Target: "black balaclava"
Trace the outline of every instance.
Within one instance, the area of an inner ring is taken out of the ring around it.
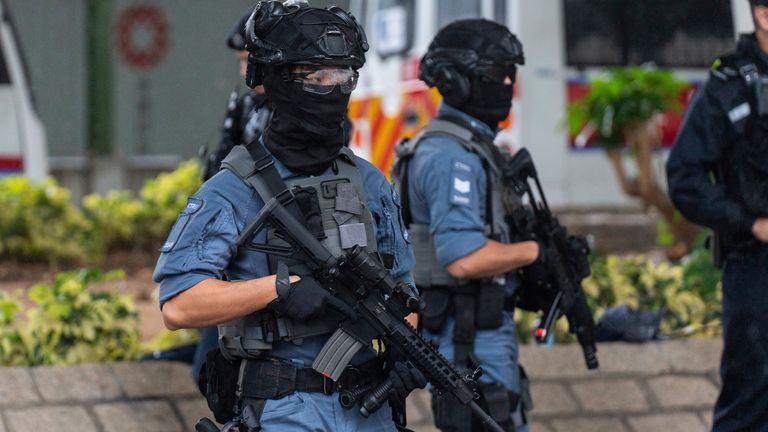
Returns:
[[[319,175],[329,167],[337,156],[345,141],[342,124],[345,118],[350,95],[341,92],[340,86],[336,86],[331,93],[324,95],[310,93],[303,90],[300,83],[284,80],[284,74],[276,68],[269,68],[264,77],[265,93],[275,110],[264,134],[265,145],[273,155],[292,171],[306,175]]]
[[[476,76],[471,76],[470,81],[471,95],[467,102],[458,108],[466,113],[488,125],[494,131],[497,129],[499,122],[503,121],[509,114],[512,106],[513,86],[509,84],[487,82]]]

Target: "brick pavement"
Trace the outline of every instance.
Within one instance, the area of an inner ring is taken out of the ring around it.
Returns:
[[[711,422],[710,411],[717,394],[717,369],[721,347],[719,340],[688,340],[639,345],[621,344],[604,344],[599,347],[601,369],[597,372],[586,371],[579,346],[557,346],[550,348],[521,346],[521,360],[532,379],[532,391],[536,408],[530,415],[532,432],[642,432],[656,430],[689,432],[706,431]],[[199,417],[208,415],[207,407],[192,383],[187,365],[165,362],[87,365],[71,367],[0,368],[0,432],[19,432],[33,430],[55,430],[59,432],[193,432],[193,424]],[[409,399],[409,425],[415,432],[433,432],[428,393],[420,391]]]

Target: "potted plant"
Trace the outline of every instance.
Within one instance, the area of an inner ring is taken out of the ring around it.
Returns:
[[[659,185],[652,166],[652,152],[661,145],[661,131],[660,124],[661,114],[670,110],[680,110],[680,94],[688,84],[676,78],[669,71],[647,66],[610,69],[604,77],[591,80],[589,91],[585,98],[570,105],[568,109],[568,123],[571,133],[578,136],[577,141],[593,136],[595,143],[602,146],[622,191],[625,195],[641,199],[645,209],[652,207],[661,215],[673,237],[673,246],[667,251],[670,259],[678,259],[689,252],[700,228],[683,219],[675,210],[667,194]],[[627,146],[630,150],[637,168],[636,178],[628,175],[622,162],[622,153]]]

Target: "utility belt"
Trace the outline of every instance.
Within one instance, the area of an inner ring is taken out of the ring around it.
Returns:
[[[420,313],[419,323],[423,328],[432,332],[438,332],[442,330],[448,317],[453,316],[466,321],[471,320],[475,329],[481,330],[498,328],[503,322],[503,312],[514,310],[514,298],[506,295],[506,286],[488,281],[474,281],[460,286],[440,286],[418,287],[426,306]]]
[[[234,420],[245,424],[253,430],[259,430],[260,418],[267,400],[281,398],[295,392],[322,393],[328,395],[338,393],[340,402],[346,408],[351,408],[366,394],[386,379],[382,360],[377,358],[358,366],[348,366],[336,382],[309,368],[299,368],[283,361],[272,358],[254,359],[238,359],[234,360],[223,355],[218,348],[209,352],[198,382],[201,392],[205,395],[208,405],[217,421],[223,424]]]
[[[323,393],[329,395],[339,392],[349,392],[376,383],[380,383],[384,379],[383,364],[378,358],[358,366],[348,366],[336,382],[310,368],[298,368],[288,363],[270,358],[258,360],[242,360],[240,376],[238,387],[238,394],[242,397],[260,399],[278,399],[295,392]]]
[[[240,425],[247,427],[246,431],[259,431],[261,427],[261,417],[267,400],[281,398],[295,392],[321,393],[327,395],[339,392],[339,402],[345,408],[350,409],[355,406],[360,399],[385,379],[382,363],[378,358],[357,367],[348,366],[336,382],[309,368],[298,368],[282,361],[268,358],[260,360],[242,360],[240,378],[238,385],[238,395],[241,402]]]

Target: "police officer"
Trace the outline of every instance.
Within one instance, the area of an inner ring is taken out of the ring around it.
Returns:
[[[500,122],[509,115],[517,66],[524,61],[521,43],[505,26],[487,20],[470,19],[453,22],[439,31],[421,62],[420,77],[428,86],[437,88],[444,100],[435,118],[415,138],[400,145],[393,174],[399,181],[404,215],[417,261],[414,277],[427,305],[419,320],[427,336],[437,341],[441,352],[461,367],[481,366],[483,371],[481,391],[484,408],[507,430],[527,431],[520,401],[521,392],[515,327],[511,305],[517,282],[510,272],[535,261],[539,253],[538,243],[530,241],[511,244],[509,230],[504,221],[499,166],[501,156],[493,143]],[[443,431],[483,430],[466,410],[449,396],[433,396],[433,403],[436,425]]]
[[[240,95],[237,88],[230,95],[219,144],[215,152],[205,155],[203,180],[207,180],[217,173],[223,160],[235,145],[243,145],[260,136],[267,123],[271,113],[264,91],[263,86],[258,86]],[[241,78],[245,78],[247,64],[248,52],[245,48],[245,25],[253,10],[249,9],[237,20],[226,39],[226,46],[236,52]]]
[[[248,248],[237,249],[236,238],[271,197],[295,196],[286,205],[301,213],[307,226],[329,250],[339,254],[356,245],[379,255],[397,280],[412,283],[413,255],[400,220],[399,204],[390,184],[379,170],[344,147],[342,122],[368,47],[363,30],[351,15],[337,7],[313,8],[302,2],[283,3],[271,1],[258,3],[247,21],[246,42],[249,52],[247,84],[251,87],[262,83],[275,110],[260,141],[234,147],[222,164],[224,168],[209,180],[188,201],[161,250],[153,278],[160,283],[160,302],[165,323],[170,329],[219,325],[219,348],[208,355],[203,376],[209,404],[220,423],[235,417],[241,431],[298,431],[321,430],[348,431],[395,431],[391,408],[385,406],[365,419],[355,410],[344,410],[338,402],[338,391],[364,388],[391,378],[394,396],[400,403],[412,389],[426,384],[423,374],[394,358],[384,366],[371,348],[362,349],[336,383],[314,371],[310,365],[339,322],[351,314],[350,308],[323,288],[299,259],[273,258]],[[272,233],[261,233],[252,241],[259,243],[280,244]]]
[[[671,198],[683,215],[693,222],[712,228],[716,233],[716,254],[724,260],[722,318],[724,345],[720,371],[722,386],[714,411],[713,431],[768,431],[768,316],[768,191],[768,10],[768,0],[750,0],[756,31],[740,37],[735,51],[716,60],[708,80],[697,92],[691,104],[667,164],[668,181]]]

